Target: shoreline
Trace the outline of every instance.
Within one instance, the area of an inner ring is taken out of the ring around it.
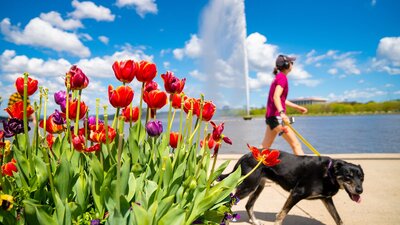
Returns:
[[[323,154],[320,156],[326,156],[337,159],[352,160],[400,160],[400,153],[340,153],[336,154]],[[218,160],[237,160],[244,154],[229,154],[219,153],[218,156]],[[316,155],[310,154],[305,154],[308,156],[314,156]]]

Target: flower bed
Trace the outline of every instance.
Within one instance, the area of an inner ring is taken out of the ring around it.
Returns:
[[[222,224],[235,217],[230,208],[237,200],[231,193],[244,178],[239,169],[221,182],[216,181],[229,162],[215,168],[219,148],[223,142],[231,144],[231,140],[223,135],[224,123],[218,125],[211,121],[216,109],[215,105],[202,96],[198,99],[189,97],[184,94],[185,79],[178,79],[171,71],[161,75],[165,91],[160,90],[157,83],[153,81],[157,73],[156,65],[150,62],[128,60],[115,62],[112,67],[116,77],[123,84],[115,88],[110,85],[108,89],[109,103],[117,110],[112,124],[108,124],[107,106],[104,106],[104,122],[99,119],[99,104],[96,105],[96,117],[88,117],[88,108],[81,98],[82,91],[89,85],[89,78],[75,65],[66,73],[65,82],[66,89],[55,93],[54,100],[61,108],[47,115],[48,90],[39,86],[40,100],[32,106],[27,104],[27,98],[38,90],[38,82],[26,74],[16,80],[16,88],[24,99],[5,109],[10,116],[8,120],[3,122],[3,129],[0,133],[1,162],[0,223],[7,224],[124,224]],[[133,107],[134,92],[129,85],[134,79],[142,83],[139,106]],[[33,114],[38,118],[45,117],[34,127],[32,140],[28,134],[28,118]],[[167,125],[157,119],[157,110],[169,105]],[[179,130],[170,130],[175,117],[179,117]],[[267,155],[256,155],[258,160],[266,165]],[[146,115],[142,115],[143,100],[147,106]],[[129,126],[129,134],[124,134],[124,126]],[[211,124],[212,132],[208,134],[208,125]],[[204,140],[199,139],[204,134]]]

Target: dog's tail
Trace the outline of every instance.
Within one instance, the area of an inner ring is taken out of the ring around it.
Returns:
[[[221,174],[218,178],[218,179],[216,180],[221,181],[230,175],[232,172],[231,173],[225,174]]]

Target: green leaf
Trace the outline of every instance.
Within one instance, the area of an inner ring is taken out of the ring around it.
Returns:
[[[130,160],[126,160],[121,167],[121,174],[120,185],[119,183],[121,190],[121,194],[125,195],[127,192],[129,177],[131,167]]]
[[[128,191],[127,200],[130,202],[134,196],[136,189],[136,180],[134,174],[131,172],[129,175],[128,187]]]
[[[211,182],[215,180],[219,177],[229,164],[230,162],[230,160],[227,160],[219,166],[215,171],[212,175],[211,173]]]
[[[146,210],[142,207],[136,204],[133,204],[132,208],[134,216],[134,220],[135,222],[134,224],[146,225],[150,225],[150,219],[148,214]]]
[[[185,212],[183,209],[176,207],[169,209],[168,212],[158,222],[158,225],[172,225],[170,224],[176,225],[180,225],[185,224]]]
[[[157,221],[166,214],[174,202],[175,196],[173,195],[170,196],[165,198],[160,202],[157,210],[156,217],[155,216],[156,221]]]
[[[71,190],[70,183],[70,166],[68,161],[66,158],[66,154],[62,154],[61,161],[58,168],[57,169],[55,174],[54,179],[55,186],[59,194],[61,199],[67,199],[69,194]]]
[[[35,200],[31,199],[25,199],[27,200],[23,200],[24,208],[24,212],[26,216],[26,220],[27,222],[28,220],[29,224],[47,225],[56,225],[58,224],[56,220],[49,213],[51,210],[49,206],[43,205],[38,204]]]
[[[187,225],[190,225],[196,218],[209,209],[221,201],[229,195],[237,185],[237,183],[241,175],[241,171],[240,166],[238,169],[222,181],[213,187],[208,191],[206,195],[199,195],[192,201],[194,201],[191,212],[188,213],[189,217],[186,222]]]
[[[104,175],[104,171],[102,166],[100,162],[97,158],[98,157],[91,157],[90,161],[89,159],[90,164],[91,170],[90,170],[94,177],[97,182],[102,183],[103,183]]]
[[[41,159],[38,156],[34,155],[34,160],[36,175],[38,179],[37,180],[37,187],[41,187],[48,182],[48,177],[47,168],[45,162]]]

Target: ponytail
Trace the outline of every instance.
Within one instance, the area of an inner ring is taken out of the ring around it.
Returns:
[[[276,75],[277,75],[277,74],[279,71],[277,67],[275,67],[273,71],[273,74]]]

